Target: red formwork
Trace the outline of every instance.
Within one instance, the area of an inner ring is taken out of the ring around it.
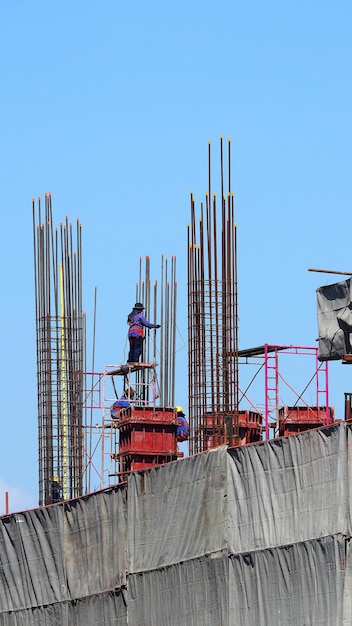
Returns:
[[[117,426],[119,430],[119,450],[120,454],[128,453],[143,454],[165,454],[163,455],[177,454],[177,443],[176,439],[177,419],[175,412],[172,408],[133,407],[121,411],[119,420]]]
[[[240,446],[259,441],[262,439],[263,419],[263,415],[257,412],[250,410],[242,410],[238,412],[238,428],[236,428],[236,415],[224,415],[215,413],[206,415],[204,419],[203,434],[205,449],[215,448],[221,445],[230,443],[231,446]],[[233,433],[229,432],[230,420],[232,423],[231,425]]]
[[[119,449],[120,453],[133,453],[164,454],[170,454],[175,453],[176,444],[175,429],[174,424],[159,424],[155,423],[149,424],[144,422],[124,425],[119,426],[120,437],[119,435]]]
[[[247,445],[245,444],[261,441],[262,437],[263,423],[263,415],[257,412],[251,410],[239,411],[239,419],[238,423],[239,429],[238,436],[239,434],[239,441],[236,445]]]
[[[296,406],[292,407],[288,406],[284,406],[279,409],[279,436],[285,436],[294,434],[314,428],[320,427],[334,423],[334,407],[328,407],[328,417],[327,414],[326,407],[308,406]]]
[[[133,406],[129,408],[121,410],[118,426],[123,424],[142,423],[152,423],[177,424],[177,415],[174,408],[166,407]]]
[[[174,455],[160,455],[138,454],[135,453],[131,454],[119,454],[119,474],[120,482],[127,480],[128,474],[132,472],[158,466],[176,460],[178,457]]]
[[[117,426],[119,430],[119,451],[118,455],[119,471],[122,480],[125,480],[128,473],[135,470],[144,469],[176,460],[178,456],[176,435],[177,427],[177,416],[174,409],[159,407],[132,407],[121,411]]]

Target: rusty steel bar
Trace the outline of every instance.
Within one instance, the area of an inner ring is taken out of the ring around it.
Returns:
[[[175,406],[175,393],[176,371],[176,330],[177,326],[176,322],[177,318],[177,291],[176,268],[176,256],[172,256],[172,278],[171,283],[173,291],[172,300],[173,305],[172,314],[172,338],[171,342],[172,344],[171,349],[172,349],[170,362],[171,364],[170,389],[170,398],[171,406]]]
[[[235,435],[238,435],[239,421],[239,374],[238,351],[238,282],[237,265],[236,261],[237,257],[237,226],[235,220],[235,203],[234,195],[231,191],[232,205],[232,213],[234,242],[233,243],[233,255],[235,262],[233,265],[233,277],[232,277],[234,289],[234,303],[233,318],[235,323],[234,332],[234,403],[235,419],[234,423],[235,429]]]
[[[215,297],[215,322],[218,326],[219,314],[218,280],[218,263],[217,244],[214,247],[214,279],[218,296]],[[217,242],[217,213],[216,198],[214,195],[213,204],[213,232],[214,242]],[[217,375],[215,385],[215,399],[214,404],[216,412],[220,410],[220,391],[219,378]],[[215,353],[214,357],[215,361],[215,370],[218,371],[220,366],[219,351],[219,340],[218,333],[215,333]],[[221,188],[223,194],[223,169],[222,156],[221,159]]]
[[[157,308],[158,301],[157,297],[158,293],[157,291],[158,283],[157,281],[154,282],[153,293],[153,306],[154,314],[153,323],[157,323],[157,316],[156,318],[157,312]],[[156,335],[154,336],[153,347],[153,362],[156,362],[157,354],[157,346]]]
[[[160,401],[162,406],[165,406],[164,385],[164,338],[165,328],[163,323],[164,319],[165,311],[165,304],[163,295],[165,282],[164,277],[164,266],[165,262],[164,255],[162,255],[161,260],[161,272],[160,276],[161,284],[160,310],[160,321],[161,325],[160,332],[160,375],[159,380],[161,397]]]
[[[203,217],[203,203],[200,204],[200,219],[197,227],[194,196],[191,191],[190,206],[191,219],[188,228],[188,323],[189,351],[188,362],[189,384],[189,414],[191,431],[190,450],[194,453],[228,442],[231,431],[231,441],[237,433],[238,423],[238,353],[237,260],[236,227],[234,221],[234,202],[231,190],[231,149],[229,140],[227,159],[228,163],[227,190],[227,197],[225,197],[224,155],[222,138],[220,138],[220,191],[221,201],[218,207],[216,192],[211,197],[212,180],[211,156],[210,141],[208,145],[208,180],[205,204],[205,221]]]
[[[164,351],[163,355],[164,357],[163,361],[164,383],[164,398],[168,398],[168,375],[169,369],[168,365],[169,353],[169,280],[168,263],[168,259],[165,259],[165,263],[164,268],[165,272],[164,279],[164,318],[163,322],[164,334]]]
[[[165,317],[164,321],[165,329],[164,337],[165,341],[164,348],[164,368],[163,366],[164,374],[164,397],[167,398],[169,397],[169,334],[170,312],[170,286],[169,281],[167,278],[165,288]],[[168,278],[168,273],[165,277]]]
[[[151,297],[150,290],[151,286],[150,279],[150,257],[147,255],[145,259],[145,294],[143,302],[145,307],[145,313],[148,320],[150,319],[151,309]],[[147,333],[145,345],[145,349],[144,360],[149,363],[150,361],[151,348],[150,343],[150,333]]]
[[[60,238],[57,228],[54,232],[51,194],[45,194],[43,222],[40,197],[37,205],[32,201],[34,252],[34,278],[35,286],[38,410],[39,484],[39,505],[54,502],[61,495],[66,498],[76,497],[83,494],[83,435],[82,424],[83,390],[83,368],[85,349],[85,326],[82,309],[82,261],[81,228],[77,229],[76,244],[79,252],[74,251],[74,236],[67,217],[65,226],[60,225]]]

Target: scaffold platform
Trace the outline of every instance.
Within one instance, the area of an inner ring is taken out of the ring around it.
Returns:
[[[125,376],[126,374],[135,372],[147,369],[154,369],[159,363],[128,363],[126,364],[122,364],[117,368],[110,371],[106,371],[107,375],[114,376]]]

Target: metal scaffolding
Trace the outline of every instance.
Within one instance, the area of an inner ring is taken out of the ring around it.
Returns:
[[[238,351],[239,366],[242,374],[245,365],[253,365],[256,371],[244,392],[239,386],[240,395],[239,407],[242,407],[242,401],[246,402],[254,410],[263,417],[265,438],[268,439],[270,429],[274,430],[274,437],[280,436],[280,417],[283,409],[281,405],[283,400],[282,387],[286,386],[286,395],[289,391],[291,409],[308,408],[316,418],[315,422],[328,425],[331,417],[332,407],[329,408],[328,361],[319,362],[319,347],[268,344]],[[298,370],[308,376],[304,381],[304,386],[297,392],[285,376],[282,364],[283,358],[287,355],[307,356],[314,360],[314,369],[311,365],[305,372],[301,358],[299,367],[293,369],[296,378]],[[262,371],[264,375],[264,404],[260,407],[250,399],[248,393],[257,376]],[[315,406],[308,402],[308,394],[312,397],[311,385],[315,385]]]
[[[60,224],[60,229],[53,229],[51,194],[45,194],[44,216],[42,220],[41,198],[32,201],[33,224],[36,330],[39,449],[39,505],[44,505],[82,495],[83,447],[82,413],[84,380],[85,338],[85,317],[82,311],[82,245],[81,226],[77,219],[76,232],[76,251],[74,251],[74,235],[71,223]]]
[[[172,257],[170,261],[162,255],[159,279],[151,280],[151,264],[150,257],[140,258],[139,269],[139,278],[136,283],[135,294],[136,301],[144,302],[146,318],[155,323],[161,323],[161,328],[156,331],[147,329],[140,363],[136,365],[110,364],[104,366],[104,371],[86,373],[87,387],[84,393],[84,422],[85,426],[84,473],[87,492],[115,484],[120,480],[119,462],[120,444],[120,433],[111,417],[110,411],[113,403],[124,391],[133,408],[157,414],[159,408],[163,411],[174,407],[175,397],[176,334],[177,328],[176,312],[177,296],[176,267],[176,257]],[[121,329],[121,342],[128,325],[125,330]]]
[[[228,433],[231,432],[231,439],[236,438],[238,430],[238,319],[236,227],[234,219],[234,195],[231,188],[231,144],[229,139],[227,145],[227,164],[224,164],[223,140],[220,136],[220,203],[211,187],[211,146],[208,142],[208,189],[205,195],[205,203],[201,202],[199,222],[196,222],[195,200],[191,191],[191,221],[188,227],[188,325],[189,411],[191,435],[190,444],[190,452],[194,454],[208,448],[210,439],[216,446],[229,441]]]

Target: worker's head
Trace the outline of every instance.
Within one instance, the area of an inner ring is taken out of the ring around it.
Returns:
[[[145,308],[143,304],[139,302],[137,302],[136,304],[135,302],[134,309],[140,310],[144,310],[144,308]]]
[[[183,410],[182,406],[176,406],[175,409],[177,412],[177,414],[184,417],[185,415],[183,411]]]

